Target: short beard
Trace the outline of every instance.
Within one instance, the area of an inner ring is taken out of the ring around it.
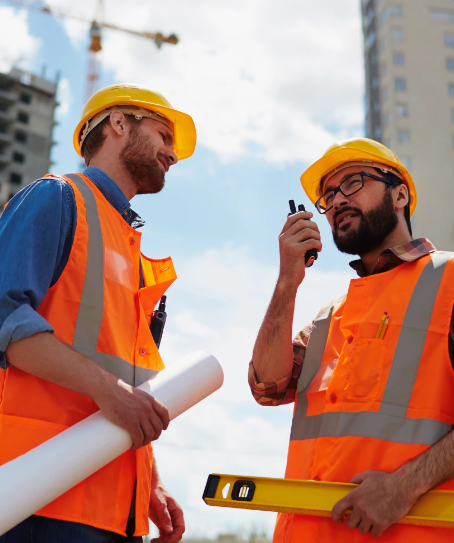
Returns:
[[[136,186],[137,190],[136,194],[152,194],[160,192],[163,188],[165,183],[165,175],[162,170],[162,166],[156,155],[156,150],[152,145],[149,138],[140,132],[139,121],[132,120],[130,125],[129,138],[119,156],[121,162],[124,168]]]
[[[382,203],[365,213],[358,209],[350,206],[340,209],[334,217],[333,240],[339,250],[344,253],[354,255],[362,255],[367,254],[381,247],[384,243],[386,239],[396,228],[398,224],[398,217],[395,211],[391,191],[386,190]],[[349,210],[358,214],[360,218],[359,226],[354,230],[350,227],[349,231],[344,236],[339,236],[339,231],[336,220],[339,215],[344,212]]]

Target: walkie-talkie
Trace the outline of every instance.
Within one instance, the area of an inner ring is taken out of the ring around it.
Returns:
[[[166,296],[162,295],[159,306],[157,310],[153,311],[150,324],[150,329],[157,348],[161,347],[160,346],[167,315],[165,310],[166,308]]]
[[[305,255],[305,261],[306,267],[311,267],[313,264],[315,260],[317,260],[318,256],[318,252],[316,249],[312,249],[308,251],[307,251]],[[291,213],[290,212],[289,216],[294,214],[298,212],[297,211],[294,200],[289,200],[289,204]],[[305,205],[302,204],[298,205],[298,211],[306,211],[304,206]]]

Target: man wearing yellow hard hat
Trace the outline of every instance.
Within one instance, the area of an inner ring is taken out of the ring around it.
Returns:
[[[410,173],[394,154],[380,143],[367,139],[356,139],[334,145],[301,176],[302,187],[316,208],[316,216],[324,215],[330,225],[335,243],[340,251],[361,257],[349,263],[359,277],[351,281],[347,294],[326,304],[311,324],[302,329],[292,341],[292,329],[296,292],[306,274],[305,254],[310,250],[322,251],[320,234],[312,213],[303,211],[289,216],[280,235],[280,271],[275,291],[258,335],[249,369],[249,381],[253,395],[259,404],[273,406],[295,402],[285,478],[359,484],[357,488],[334,506],[330,518],[281,513],[278,517],[274,537],[274,542],[367,542],[378,536],[385,542],[452,541],[453,529],[398,524],[422,495],[435,487],[454,491],[454,368],[454,261],[450,253],[438,251],[426,238],[412,239],[410,217],[416,208],[416,189]]]
[[[167,170],[179,160],[191,157],[196,143],[196,130],[191,116],[176,110],[161,94],[122,83],[99,90],[88,101],[74,135],[74,147],[88,166],[82,173],[46,176],[26,187],[11,199],[0,220],[0,367],[0,465],[14,459],[99,410],[111,421],[129,431],[133,439],[133,448],[0,537],[9,543],[138,542],[149,532],[149,517],[160,530],[159,542],[176,543],[184,533],[184,518],[180,507],[161,482],[150,443],[170,424],[167,409],[158,401],[136,388],[164,368],[150,326],[154,306],[176,278],[171,258],[155,261],[140,252],[142,219],[131,208],[129,201],[137,194],[158,193],[163,187]]]

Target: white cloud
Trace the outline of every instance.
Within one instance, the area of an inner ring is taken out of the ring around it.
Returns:
[[[0,71],[7,72],[14,65],[26,69],[30,69],[33,58],[40,46],[41,41],[29,34],[28,21],[28,15],[26,10],[17,11],[10,7],[0,7],[0,19],[2,27],[0,34]]]
[[[70,83],[67,78],[62,78],[59,83],[58,88],[57,100],[60,104],[58,109],[57,114],[60,119],[66,117],[70,109],[73,99]]]
[[[178,332],[192,336],[203,337],[218,336],[217,330],[212,328],[206,324],[196,319],[192,311],[184,311],[177,314],[174,319],[174,324]]]
[[[105,20],[126,28],[178,34],[182,41],[176,46],[164,44],[159,52],[152,42],[116,31],[105,31],[103,39],[104,48],[101,59],[104,69],[112,71],[117,80],[135,82],[163,92],[175,106],[192,114],[196,122],[200,143],[213,150],[225,160],[252,154],[272,163],[314,160],[335,138],[349,136],[362,131],[363,66],[359,4],[358,0],[325,0],[318,2],[307,0],[236,0],[221,2],[175,0],[165,6],[155,1],[130,0],[127,11],[119,0],[111,0],[106,8]],[[80,0],[77,10],[92,16],[92,1]],[[73,40],[87,29],[66,26]],[[66,5],[62,0],[52,0],[52,5]]]
[[[78,3],[76,8],[74,3],[71,7],[68,7],[68,2],[64,0],[47,0],[46,5],[59,23],[65,30],[73,46],[80,49],[82,45],[87,42],[87,37],[90,27],[90,22],[96,15],[93,7],[95,3],[86,0]]]
[[[248,248],[226,243],[224,247],[210,250],[184,261],[176,262],[179,278],[169,292],[169,316],[162,342],[161,353],[166,364],[170,365],[191,351],[203,349],[215,355],[224,367],[225,383],[221,390],[174,421],[166,433],[155,446],[158,462],[163,480],[184,507],[189,534],[213,535],[223,530],[250,531],[254,526],[272,532],[275,515],[270,513],[207,507],[201,497],[208,474],[213,472],[246,475],[283,477],[293,406],[273,408],[259,407],[252,398],[247,381],[247,369],[255,339],[276,281],[277,269],[253,259]],[[312,319],[327,301],[346,292],[353,273],[317,270],[315,263],[299,290],[295,320],[295,332]]]

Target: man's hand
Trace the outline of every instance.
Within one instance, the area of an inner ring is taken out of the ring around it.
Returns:
[[[383,472],[370,470],[354,476],[350,483],[359,484],[357,488],[352,491],[335,505],[332,511],[331,518],[336,522],[342,524],[344,513],[351,511],[345,524],[351,529],[358,528],[360,533],[365,534],[370,532],[372,536],[377,537],[381,536],[387,528],[407,515],[419,496],[414,493],[410,492],[411,485],[404,484],[398,472]]]
[[[167,491],[163,486],[159,478],[157,482],[153,476],[152,483],[149,511],[149,517],[159,530],[159,537],[152,540],[152,543],[176,543],[180,541],[185,531],[185,523],[182,509],[171,495]]]
[[[99,388],[97,395],[94,399],[101,411],[110,421],[127,430],[133,438],[133,449],[137,449],[148,444],[153,441],[158,439],[162,431],[167,429],[170,420],[167,408],[157,400],[145,392],[131,386],[109,374],[106,380],[108,385]]]
[[[26,372],[61,386],[92,398],[106,417],[112,422],[130,432],[133,438],[133,448],[137,449],[158,438],[163,430],[168,429],[169,417],[167,410],[162,404],[146,393],[128,385],[67,345],[56,338],[51,333],[43,332],[16,342],[10,342],[6,350],[7,360],[14,366]]]
[[[305,253],[311,249],[315,249],[321,252],[322,246],[320,233],[316,223],[311,220],[313,214],[305,211],[289,216],[279,236],[280,254],[280,268],[279,281],[289,284],[297,288],[305,277]]]

